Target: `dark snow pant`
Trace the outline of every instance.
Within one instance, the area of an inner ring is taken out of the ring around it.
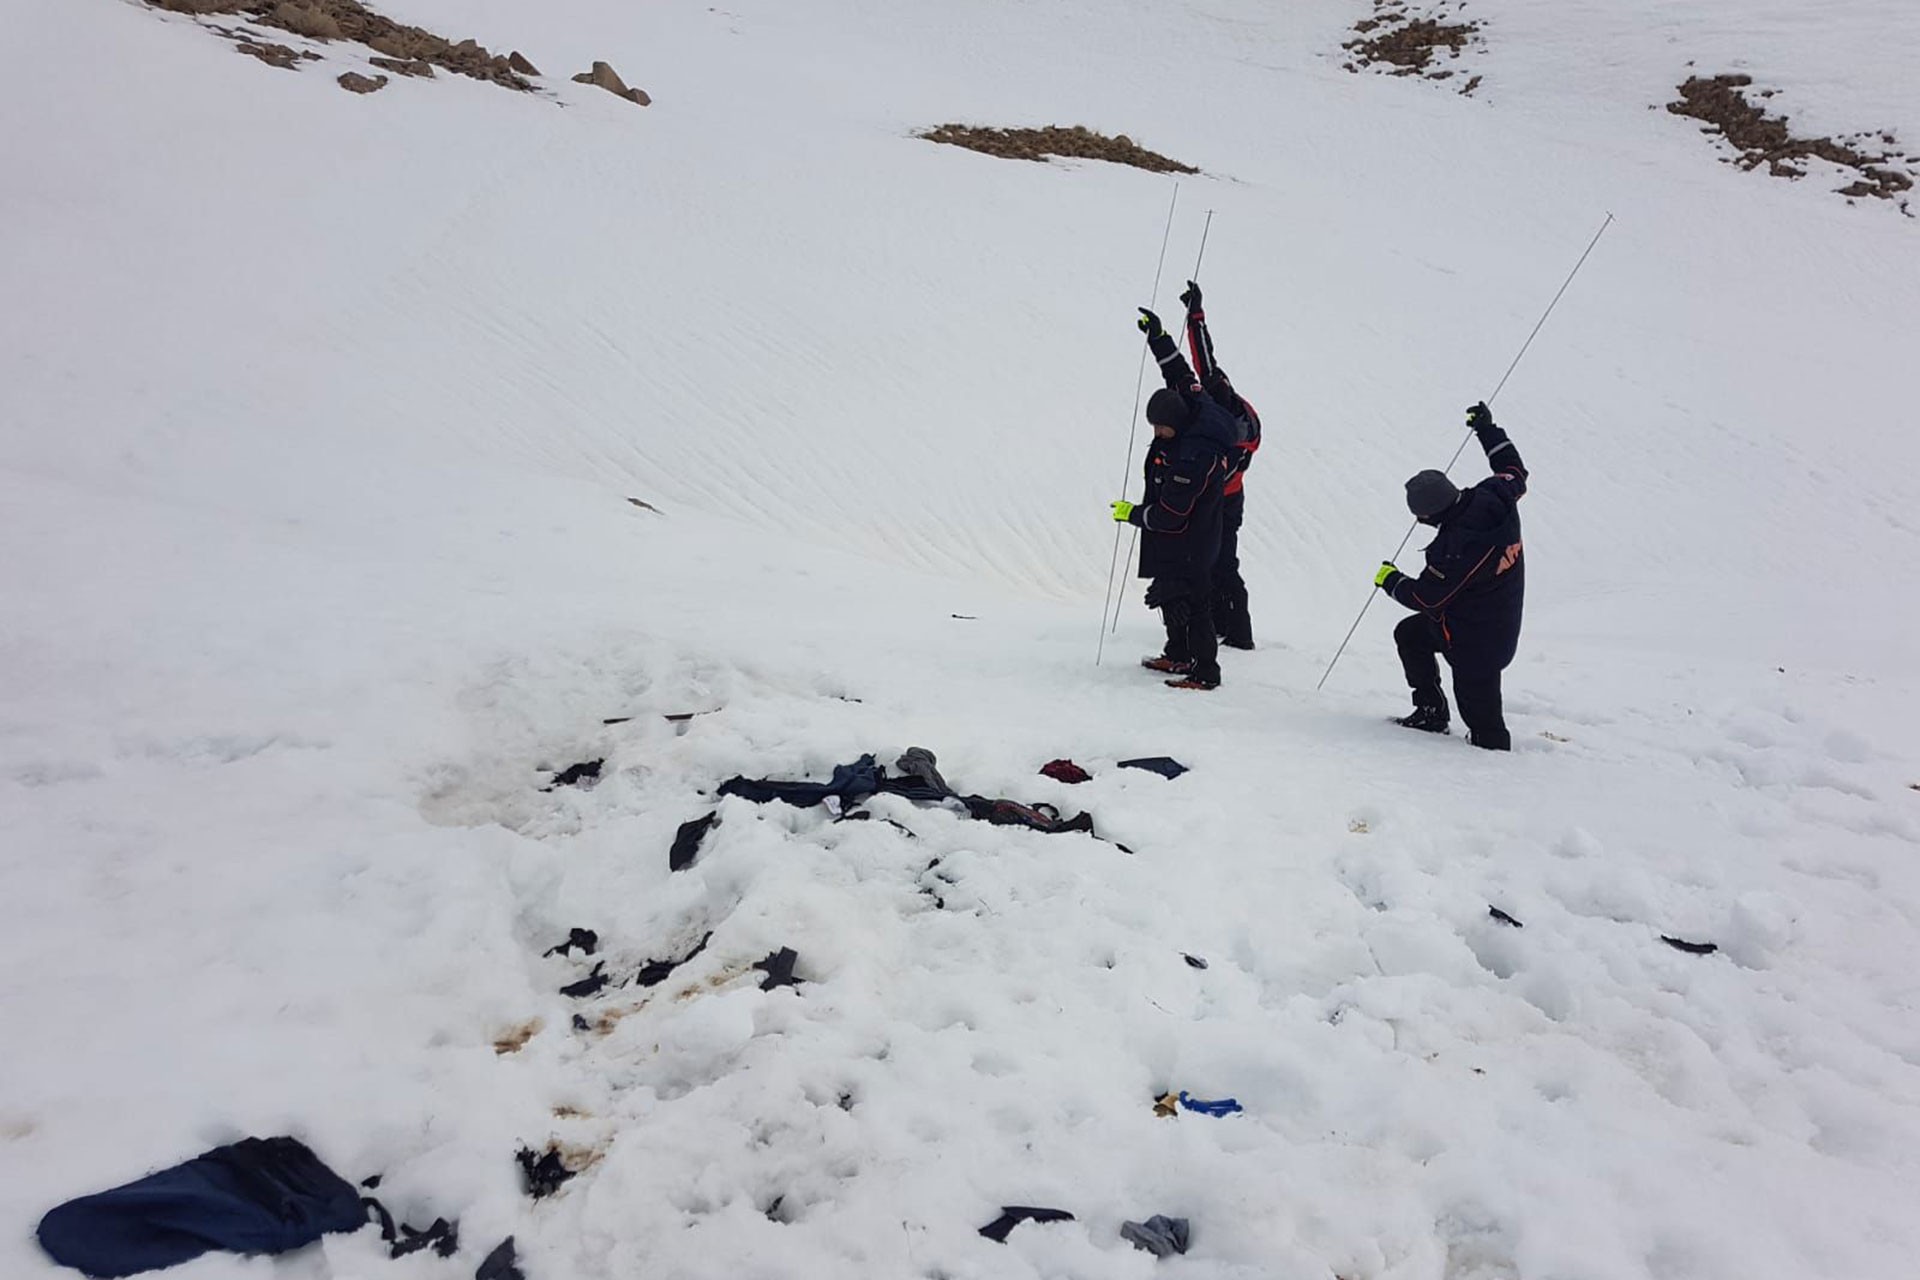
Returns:
[[[1395,640],[1416,708],[1446,709],[1447,703],[1442,688],[1437,656],[1444,653],[1453,669],[1453,687],[1460,714],[1467,727],[1473,745],[1492,750],[1510,750],[1511,739],[1503,718],[1500,667],[1460,662],[1448,649],[1440,627],[1424,614],[1412,613],[1395,628]]]
[[[1191,678],[1206,683],[1219,684],[1221,673],[1217,658],[1218,645],[1207,578],[1201,577],[1198,585],[1187,579],[1157,578],[1147,592],[1147,604],[1160,610],[1167,635],[1165,656],[1176,661],[1192,663]]]
[[[1244,491],[1224,495],[1222,502],[1222,543],[1212,582],[1212,605],[1213,621],[1220,640],[1233,647],[1251,648],[1253,644],[1247,589],[1240,572],[1237,543],[1244,516],[1245,500]]]

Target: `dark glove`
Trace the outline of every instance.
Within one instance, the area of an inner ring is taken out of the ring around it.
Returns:
[[[1483,401],[1468,408],[1466,416],[1467,426],[1478,436],[1495,425],[1489,408]]]
[[[1164,336],[1165,332],[1159,317],[1152,311],[1146,308],[1139,308],[1140,316],[1137,325],[1150,341],[1156,338]]]
[[[1200,287],[1196,282],[1189,280],[1185,291],[1180,295],[1179,299],[1190,314],[1202,311],[1202,295]]]

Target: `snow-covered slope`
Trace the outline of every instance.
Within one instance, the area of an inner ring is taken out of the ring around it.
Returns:
[[[1117,1238],[1121,1218],[1190,1217],[1185,1274],[1214,1278],[1909,1276],[1920,1098],[1916,611],[1904,589],[1920,540],[1911,403],[1920,261],[1911,219],[1721,164],[1691,123],[1657,109],[1690,73],[1744,68],[1815,129],[1920,131],[1920,91],[1899,65],[1920,21],[1903,6],[1482,4],[1481,92],[1340,70],[1352,3],[540,5],[403,0],[394,15],[533,57],[546,97],[444,76],[354,97],[331,83],[364,53],[338,44],[296,75],[241,58],[191,21],[115,0],[12,6],[0,183],[0,947],[0,1272],[56,1275],[30,1237],[44,1209],[245,1133],[294,1132],[415,1220],[459,1216],[467,1252],[388,1263],[366,1233],[275,1263],[203,1259],[179,1276],[471,1276],[480,1248],[513,1233],[530,1276],[1140,1276],[1157,1266]],[[910,136],[944,120],[1101,127],[1186,161],[1159,302],[1168,311],[1213,210],[1203,275],[1223,360],[1268,422],[1243,544],[1261,650],[1230,659],[1220,694],[1181,700],[1132,666],[1157,637],[1135,589],[1103,666],[1092,664],[1139,359],[1132,308],[1148,301],[1172,181],[1107,164],[998,161]],[[1528,631],[1507,685],[1518,750],[1499,759],[1383,726],[1405,698],[1379,606],[1322,694],[1313,686],[1402,528],[1400,481],[1446,458],[1607,211],[1617,219],[1495,406],[1531,464]],[[792,776],[926,745],[961,789],[1091,810],[1109,843],[978,825],[898,804],[898,828],[728,800],[695,868],[669,875],[666,846],[730,774]],[[714,938],[668,986],[559,997],[587,964],[541,955],[576,925],[598,929],[615,971]],[[599,1159],[554,1199],[526,1200],[511,1153],[557,1139]],[[600,57],[654,95],[645,111],[565,77]],[[1080,1221],[978,1238],[1001,1204],[1066,1207]],[[1152,1116],[1165,1088],[1240,1099],[1241,1117]],[[782,945],[799,951],[803,988],[762,992],[747,966]],[[604,755],[599,787],[541,793],[544,770]],[[1114,762],[1159,753],[1193,767],[1170,783]],[[1096,772],[1077,789],[1036,776],[1057,755]],[[1664,947],[1660,934],[1719,943],[1705,958]]]

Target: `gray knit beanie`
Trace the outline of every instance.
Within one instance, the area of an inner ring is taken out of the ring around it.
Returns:
[[[1408,508],[1415,517],[1423,519],[1439,515],[1452,506],[1459,497],[1459,491],[1443,472],[1429,469],[1420,472],[1409,479],[1405,485]]]

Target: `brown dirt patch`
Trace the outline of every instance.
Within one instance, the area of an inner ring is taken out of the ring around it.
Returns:
[[[1354,38],[1341,45],[1350,57],[1343,68],[1356,73],[1368,67],[1393,76],[1417,76],[1438,81],[1451,79],[1460,69],[1452,65],[1467,50],[1480,42],[1481,23],[1459,17],[1464,5],[1444,5],[1418,12],[1409,9],[1401,0],[1374,0],[1373,16],[1358,21],[1353,25]],[[1483,82],[1476,74],[1459,91],[1469,97]]]
[[[1669,112],[1703,122],[1702,133],[1720,134],[1735,153],[1725,159],[1746,171],[1765,165],[1771,175],[1795,180],[1808,175],[1807,162],[1819,159],[1859,175],[1836,192],[1849,198],[1868,197],[1893,201],[1905,212],[1911,213],[1904,195],[1914,187],[1914,158],[1900,156],[1896,137],[1887,131],[1866,132],[1841,138],[1795,136],[1786,117],[1773,115],[1746,97],[1753,78],[1743,74],[1725,74],[1708,77],[1691,76],[1678,87],[1679,99],[1666,105]],[[1776,90],[1757,90],[1757,97],[1772,98]]]
[[[425,64],[520,91],[532,90],[533,85],[508,55],[496,55],[473,40],[453,41],[419,28],[395,22],[354,0],[145,0],[155,8],[196,16],[244,15],[251,23],[323,42],[341,41],[362,45],[397,62]],[[289,66],[293,63],[253,53],[275,66]],[[522,56],[521,65],[530,66]]]
[[[492,1044],[497,1055],[506,1055],[516,1052],[525,1046],[544,1026],[543,1020],[534,1018],[500,1035]]]
[[[1107,161],[1159,173],[1196,173],[1200,170],[1140,146],[1124,134],[1110,137],[1082,126],[1004,129],[958,124],[945,124],[915,135],[923,139],[964,148],[1002,158],[1044,162],[1051,156]]]

